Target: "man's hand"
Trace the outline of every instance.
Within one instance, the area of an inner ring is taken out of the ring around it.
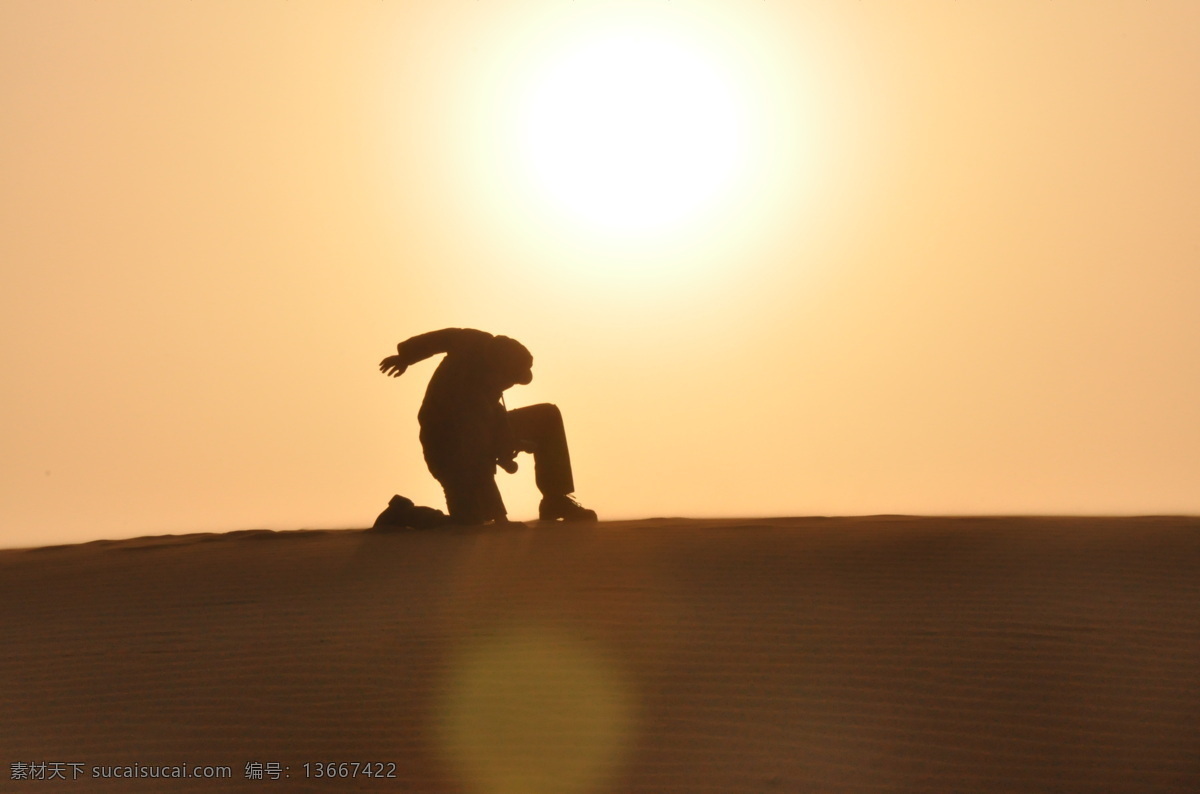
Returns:
[[[398,377],[406,371],[407,366],[399,355],[393,355],[382,360],[379,367],[381,372],[392,377]]]
[[[501,457],[497,459],[497,465],[509,474],[514,474],[518,469],[518,465],[515,459],[515,452],[513,456],[505,457]]]

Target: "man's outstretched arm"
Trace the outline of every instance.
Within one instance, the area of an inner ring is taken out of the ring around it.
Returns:
[[[492,335],[473,329],[447,328],[418,335],[397,344],[397,354],[383,359],[380,364],[380,371],[387,376],[398,377],[412,364],[438,354],[453,352],[465,346],[480,343]]]

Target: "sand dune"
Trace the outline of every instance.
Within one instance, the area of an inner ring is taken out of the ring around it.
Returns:
[[[0,552],[0,752],[4,790],[139,791],[174,790],[504,792],[1200,791],[1200,518],[919,518],[895,516],[839,519],[657,520],[503,530],[250,532],[153,538]],[[108,767],[229,766],[229,780],[97,779]],[[17,784],[28,763],[67,781]],[[354,762],[395,777],[316,778],[353,770]]]

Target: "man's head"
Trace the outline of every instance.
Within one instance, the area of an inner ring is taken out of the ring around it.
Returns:
[[[522,344],[506,336],[496,336],[490,342],[489,359],[495,373],[503,388],[518,384],[529,384],[532,379],[532,370],[533,356]]]

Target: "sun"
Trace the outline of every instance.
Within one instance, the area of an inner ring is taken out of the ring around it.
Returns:
[[[676,225],[717,201],[742,169],[746,154],[743,112],[729,75],[705,52],[661,31],[627,30],[593,37],[549,59],[527,93],[522,116],[522,157],[549,203],[588,224],[609,231],[637,233]]]

